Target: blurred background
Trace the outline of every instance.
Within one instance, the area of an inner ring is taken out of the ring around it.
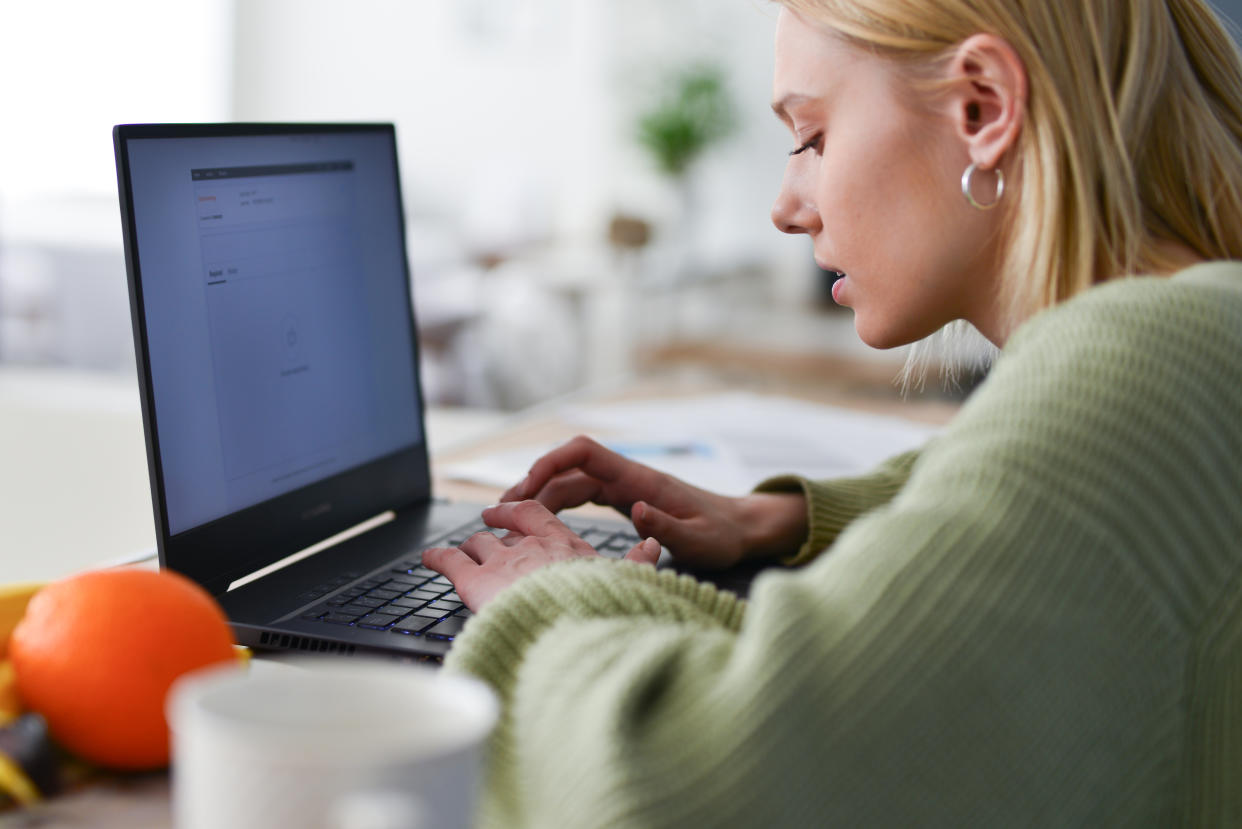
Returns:
[[[872,355],[854,339],[850,313],[830,307],[827,277],[813,265],[807,240],[778,234],[768,219],[791,140],[769,110],[772,39],[776,9],[762,0],[353,0],[231,0],[0,3],[0,69],[5,129],[0,130],[0,364],[132,375],[134,365],[110,129],[115,123],[181,121],[393,121],[397,128],[425,382],[432,403],[505,409],[521,408],[594,382],[679,364],[743,371],[750,357],[802,360],[848,351]],[[887,371],[902,358],[877,355]]]
[[[829,277],[813,266],[808,241],[779,234],[767,219],[791,140],[768,109],[775,7],[763,0],[384,0],[220,0],[33,3],[7,0],[0,7],[0,57],[4,126],[0,133],[0,364],[132,375],[134,366],[110,130],[121,122],[254,120],[393,121],[397,125],[425,382],[432,404],[514,409],[564,394],[592,382],[678,367],[763,378],[786,372],[797,383],[840,374],[842,356],[894,375],[905,355],[873,352],[856,342],[851,315],[828,300]],[[1221,3],[1236,18],[1242,0]]]

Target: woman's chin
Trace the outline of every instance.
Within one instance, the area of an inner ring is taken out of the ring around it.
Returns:
[[[891,328],[871,325],[867,317],[855,310],[855,330],[860,340],[868,346],[880,350],[886,350],[909,344],[918,338],[905,337]]]

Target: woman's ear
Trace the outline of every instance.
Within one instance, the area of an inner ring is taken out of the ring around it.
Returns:
[[[1027,106],[1028,80],[1024,63],[1007,41],[995,35],[977,34],[968,38],[958,46],[949,65],[950,92],[948,102],[957,134],[964,141],[971,160],[982,169],[993,169],[1016,141],[1022,127]]]

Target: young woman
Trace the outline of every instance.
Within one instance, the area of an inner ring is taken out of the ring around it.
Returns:
[[[1242,65],[1221,23],[1201,0],[784,0],[777,27],[774,108],[795,137],[773,220],[782,231],[809,234],[820,266],[843,273],[833,297],[854,310],[859,337],[878,348],[911,342],[964,319],[1002,349],[990,375],[941,436],[859,479],[814,482],[791,476],[766,482],[743,499],[712,495],[618,457],[583,437],[550,453],[484,517],[503,531],[425,554],[478,613],[455,646],[447,668],[479,675],[499,691],[505,712],[491,750],[484,820],[505,826],[1096,826],[1242,825],[1242,263],[1242,195]],[[599,559],[552,514],[588,500],[615,506],[649,537],[621,563]],[[806,566],[767,570],[747,601],[652,566],[659,541],[687,561],[724,566],[751,556]]]

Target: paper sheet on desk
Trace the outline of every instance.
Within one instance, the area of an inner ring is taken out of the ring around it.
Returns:
[[[726,394],[570,408],[560,414],[563,419],[584,431],[607,433],[601,442],[634,459],[702,487],[725,494],[744,494],[765,477],[792,472],[812,478],[830,478],[863,473],[888,457],[923,444],[937,429],[920,423],[805,402],[789,398],[741,393]],[[507,488],[525,476],[531,464],[552,446],[534,445],[497,453],[447,467],[442,471],[449,477]]]

